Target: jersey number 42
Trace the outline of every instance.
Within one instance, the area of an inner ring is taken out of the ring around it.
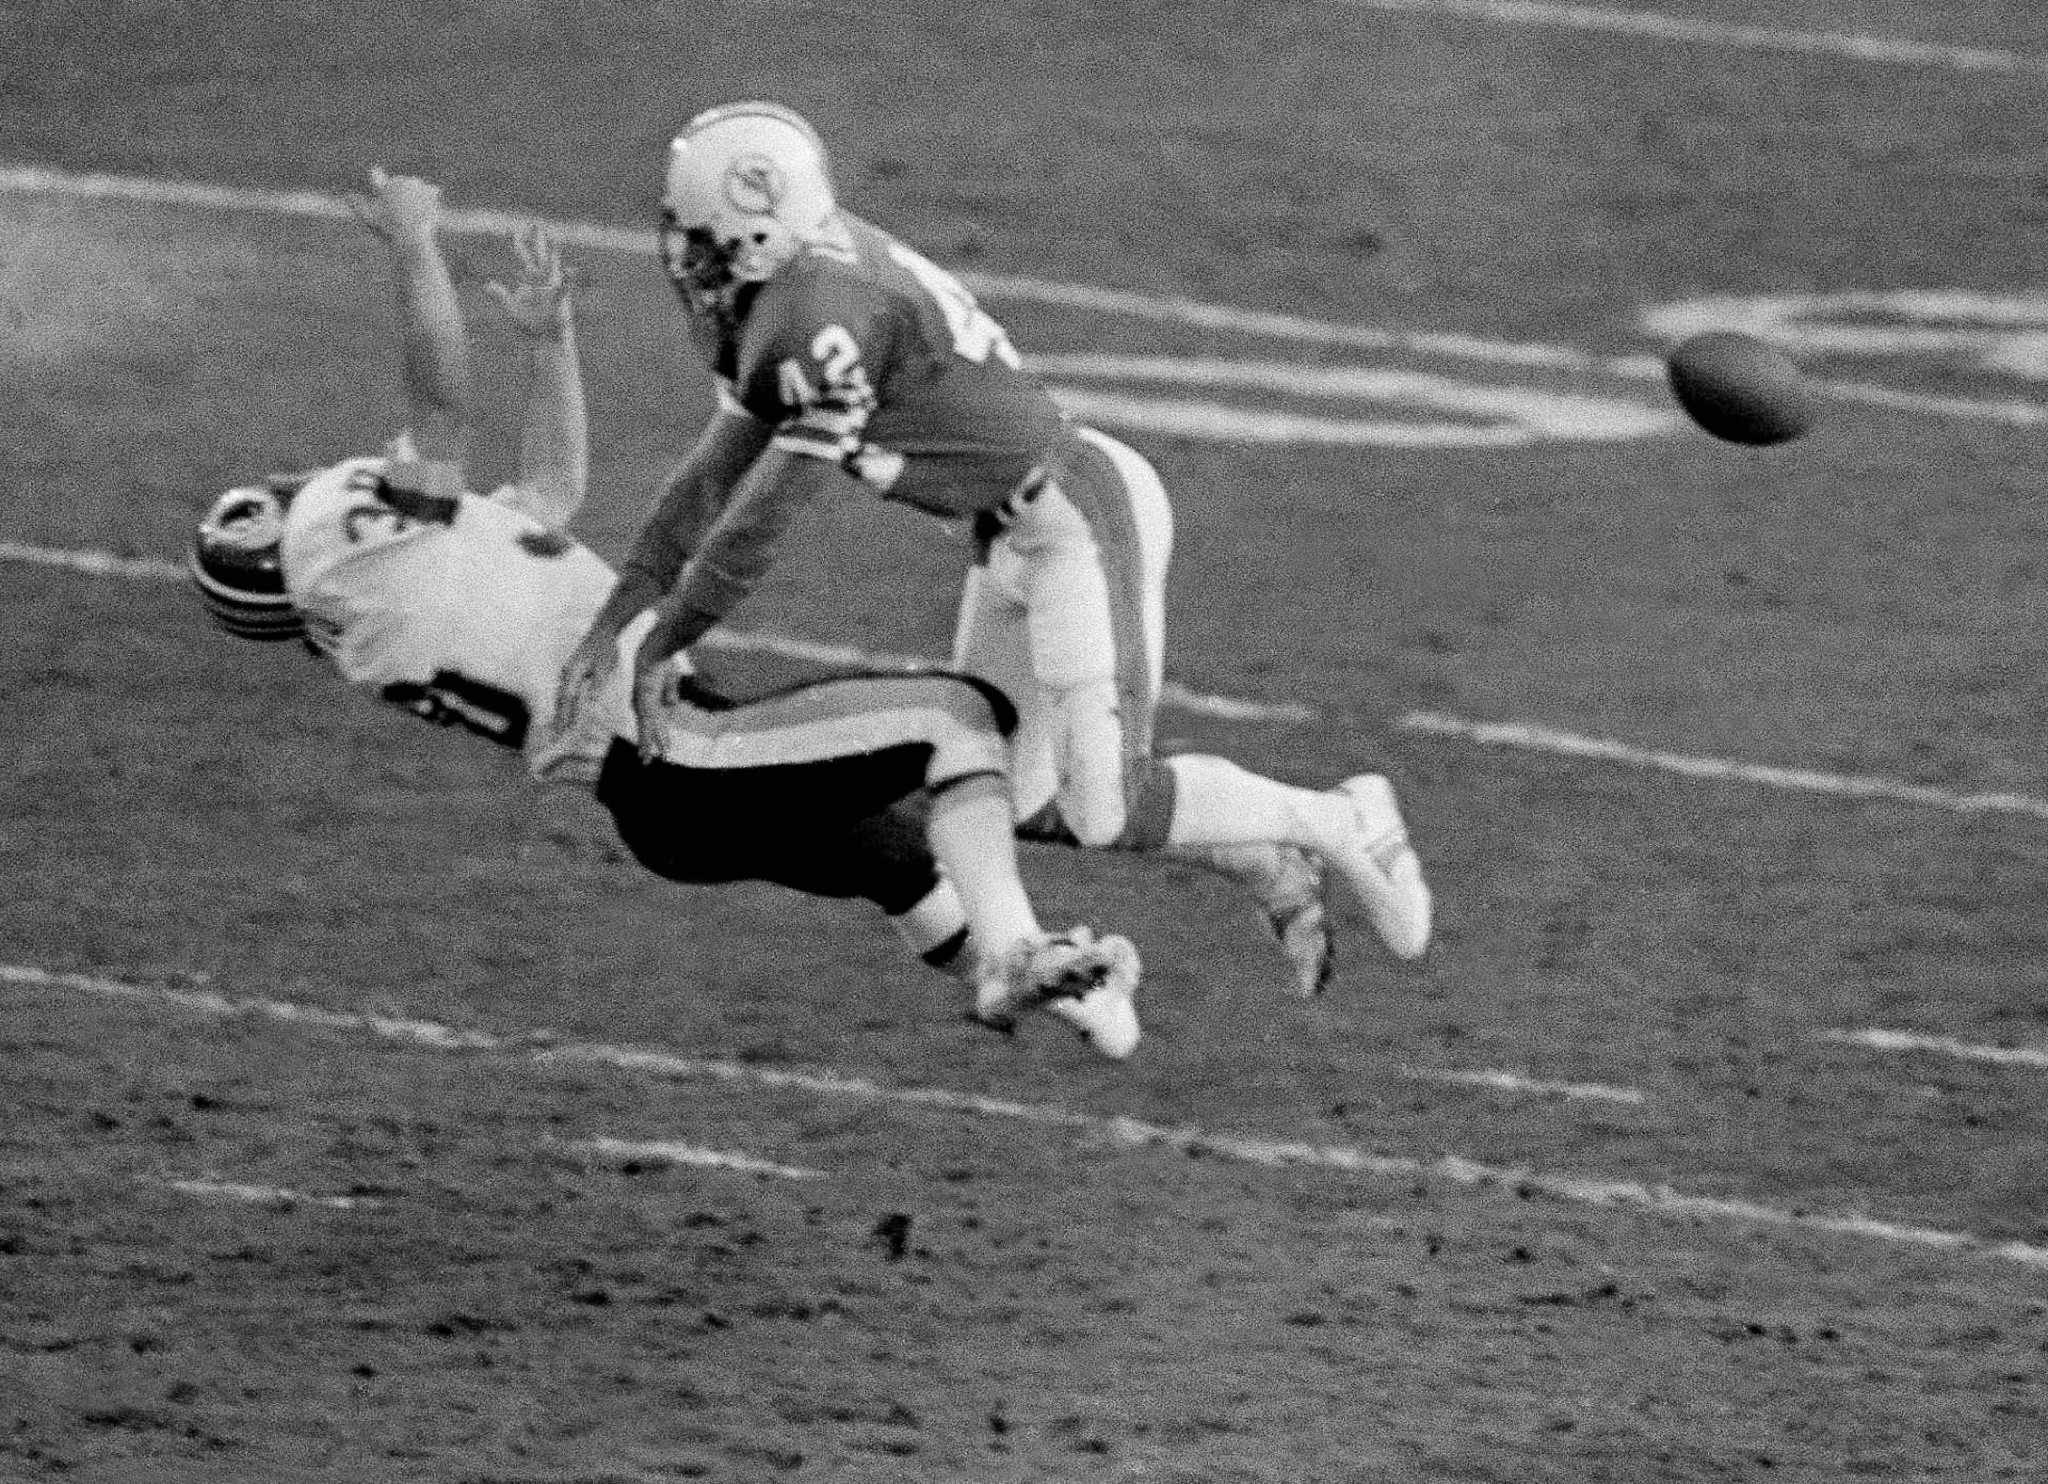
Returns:
[[[956,353],[973,364],[983,364],[993,355],[999,362],[1016,369],[1022,361],[998,323],[982,310],[971,294],[953,275],[903,243],[891,241],[888,248],[890,256],[920,284],[936,303],[944,318]]]

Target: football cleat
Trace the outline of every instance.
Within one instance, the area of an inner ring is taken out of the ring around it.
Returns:
[[[1048,1011],[1072,1026],[1093,1049],[1114,1060],[1124,1060],[1131,1056],[1139,1043],[1141,1032],[1133,997],[1136,975],[1136,963],[1134,954],[1128,985],[1118,978],[1077,998],[1064,998],[1052,1001]]]
[[[1276,843],[1182,848],[1179,852],[1198,860],[1245,888],[1256,899],[1292,968],[1292,991],[1304,999],[1321,995],[1331,979],[1334,954],[1324,895],[1324,868],[1319,861],[1298,847]]]
[[[1416,959],[1427,949],[1432,933],[1432,899],[1417,856],[1409,843],[1406,829],[1391,783],[1382,775],[1368,774],[1348,779],[1335,790],[1351,812],[1355,828],[1340,850],[1328,856],[1328,863],[1342,874],[1358,897],[1383,944],[1400,959]]]
[[[1333,971],[1334,953],[1324,895],[1324,869],[1320,863],[1297,847],[1275,846],[1276,871],[1267,881],[1259,901],[1293,971],[1295,992],[1305,999],[1319,995],[1327,988]]]
[[[1133,1001],[1141,971],[1138,953],[1129,940],[1115,934],[1098,937],[1085,926],[1064,933],[1036,935],[978,963],[975,975],[976,1003],[972,1018],[995,1029],[1011,1030],[1020,1016],[1044,1008],[1067,1022],[1098,1050],[1116,1060],[1130,1056],[1141,1036]]]

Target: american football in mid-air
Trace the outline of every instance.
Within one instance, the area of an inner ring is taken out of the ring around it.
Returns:
[[[1815,396],[1790,357],[1761,339],[1741,332],[1721,330],[1695,334],[1674,347],[1666,362],[1672,391],[1688,415],[1705,431],[1728,442],[1756,446],[1782,443],[1806,433],[1816,418]]]

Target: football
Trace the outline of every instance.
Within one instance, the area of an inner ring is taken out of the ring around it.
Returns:
[[[1783,443],[1808,431],[1815,418],[1815,398],[1796,365],[1784,353],[1754,336],[1734,331],[1711,331],[1690,336],[1673,350],[1666,361],[1670,385],[1681,406],[1703,430],[1726,441],[1755,446]]]

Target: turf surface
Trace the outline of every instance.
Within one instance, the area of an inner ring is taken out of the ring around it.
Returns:
[[[1758,454],[1699,436],[1481,451],[1341,450],[1148,438],[1180,514],[1169,671],[1193,690],[1316,707],[1309,723],[1233,723],[1176,711],[1167,732],[1305,782],[1383,767],[1399,779],[1442,905],[1440,944],[1418,967],[1378,959],[1351,913],[1331,995],[1300,1004],[1248,908],[1219,881],[1176,865],[1030,852],[1046,917],[1116,923],[1145,947],[1148,1042],[1130,1067],[1098,1066],[1047,1025],[990,1038],[862,912],[757,889],[679,891],[622,864],[576,800],[529,795],[512,763],[351,696],[302,656],[234,648],[177,587],[0,563],[0,683],[13,753],[0,846],[0,962],[648,1048],[1429,1161],[1440,1157],[2042,1244],[2040,1072],[1854,1049],[1820,1033],[1889,1025],[2011,1047],[2044,1041],[2039,822],[1786,793],[1485,748],[1400,730],[1409,710],[1534,721],[1674,751],[2039,796],[2044,452],[2037,429],[1842,402],[1807,440]],[[97,1479],[2027,1479],[2043,1467],[2043,1270],[1990,1255],[1760,1223],[1586,1205],[1523,1187],[1257,1167],[1008,1120],[463,1055],[15,984],[0,988],[0,1473]],[[16,162],[263,188],[344,190],[370,162],[437,173],[454,202],[645,226],[664,137],[699,105],[759,93],[804,108],[837,144],[847,196],[951,265],[1417,331],[1641,355],[1641,308],[1694,294],[1945,288],[2024,295],[2040,277],[2039,81],[1323,5],[885,7],[734,2],[717,6],[17,6],[0,125]],[[389,309],[373,247],[334,223],[0,194],[9,466],[0,541],[166,557],[217,488],[378,442],[398,412]],[[709,403],[652,262],[590,252],[586,339],[599,461],[586,530],[613,552]],[[868,506],[816,512],[744,624],[927,655],[943,648],[962,548],[915,516]],[[1426,357],[1364,356],[1008,300],[994,304],[1023,348],[1370,363],[1657,402],[1656,384]],[[2002,5],[1724,4],[1690,17],[2042,51],[2041,21]],[[597,1136],[684,1139],[824,1172],[803,1181],[593,1159],[573,1146]],[[2025,397],[1968,356],[1816,366],[1925,395]],[[1491,1092],[1415,1074],[1492,1068],[1640,1091],[1637,1103]],[[203,1178],[354,1198],[356,1207],[205,1197],[170,1185]],[[474,238],[459,247],[479,274],[505,259]],[[778,668],[724,651],[735,684]]]

